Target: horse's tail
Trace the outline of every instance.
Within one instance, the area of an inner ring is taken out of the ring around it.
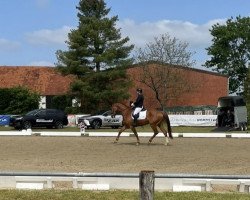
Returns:
[[[170,123],[169,117],[167,113],[165,112],[163,112],[164,117],[167,124],[169,137],[172,139],[173,139],[171,126]]]

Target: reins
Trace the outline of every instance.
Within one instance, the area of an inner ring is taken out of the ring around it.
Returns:
[[[119,103],[120,104],[123,105],[125,108],[121,109],[121,107],[119,107],[121,110],[119,111],[122,112],[124,111],[131,108],[126,105]],[[117,103],[118,104],[118,103]],[[118,106],[117,106],[118,107]]]

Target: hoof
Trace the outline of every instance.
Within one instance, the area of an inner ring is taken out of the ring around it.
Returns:
[[[136,146],[139,146],[140,144],[140,142],[138,142],[137,141]]]
[[[117,143],[119,141],[117,140],[116,140],[112,143]]]
[[[153,141],[148,141],[148,145],[150,145],[152,142]]]

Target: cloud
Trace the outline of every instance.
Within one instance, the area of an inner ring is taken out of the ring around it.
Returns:
[[[167,20],[162,20],[154,22],[149,22],[137,23],[133,20],[127,19],[117,23],[117,27],[121,28],[121,32],[123,37],[127,36],[130,38],[130,42],[136,45],[136,47],[142,47],[146,44],[153,41],[153,38],[165,33],[169,33],[171,37],[175,37],[181,41],[189,43],[190,47],[196,49],[205,48],[210,46],[212,37],[211,36],[209,30],[215,23],[224,24],[226,21],[226,19],[215,19],[201,25],[192,23],[187,21]],[[33,45],[42,45],[46,46],[65,45],[65,41],[68,40],[68,34],[73,27],[68,26],[64,26],[60,28],[52,30],[50,29],[45,29],[39,30],[32,32],[26,34],[26,38],[29,43]]]
[[[36,0],[35,2],[37,7],[39,8],[43,8],[41,9],[46,8],[49,6],[50,2],[50,0]]]
[[[130,19],[126,19],[117,23],[117,28],[121,28],[122,37],[128,36],[130,39],[130,43],[135,44],[136,47],[143,47],[148,43],[153,41],[154,37],[157,37],[162,34],[167,33],[172,37],[175,37],[181,41],[189,43],[189,47],[192,52],[196,52],[196,57],[197,63],[203,63],[207,56],[205,49],[211,45],[211,41],[212,37],[209,30],[215,23],[224,24],[226,21],[226,19],[215,19],[208,22],[204,24],[197,24],[186,21],[170,20],[163,20],[152,22],[146,22],[138,23]],[[60,48],[66,47],[65,42],[68,38],[68,34],[73,27],[68,26],[64,26],[53,30],[49,29],[45,29],[39,30],[32,32],[26,34],[26,38],[29,43],[36,46],[40,46]],[[41,64],[37,63],[40,65],[48,65],[46,62]],[[49,65],[54,65],[50,63]]]
[[[4,52],[8,51],[6,52],[13,51],[18,51],[20,49],[21,45],[19,42],[12,41],[2,38],[0,38],[0,52]]]
[[[175,37],[181,41],[189,43],[190,47],[195,48],[204,48],[210,45],[212,39],[210,34],[209,29],[211,29],[212,25],[218,22],[218,23],[222,24],[227,20],[223,19],[217,19],[210,21],[205,24],[200,25],[192,23],[187,21],[167,20],[162,20],[154,22],[150,22],[136,23],[135,21],[128,19],[118,22],[117,26],[121,28],[122,36],[128,36],[133,44],[134,44],[138,47],[141,47],[150,42],[153,41],[153,38],[165,33],[168,33],[171,37]]]
[[[147,44],[154,41],[154,37],[158,37],[162,34],[168,33],[172,37],[176,38],[183,42],[188,42],[190,51],[194,53],[194,58],[196,61],[196,67],[200,67],[205,61],[208,57],[205,49],[211,45],[211,41],[212,37],[209,30],[211,29],[213,25],[217,23],[221,24],[225,24],[226,19],[215,19],[208,22],[204,24],[195,24],[187,21],[167,20],[162,20],[154,22],[149,22],[137,23],[133,20],[128,19],[117,22],[117,27],[121,29],[122,36],[124,37],[129,36],[131,44],[135,44],[135,49],[138,48],[143,47]]]
[[[39,45],[50,46],[61,45],[65,45],[65,42],[68,38],[68,34],[72,28],[68,26],[63,26],[62,28],[56,29],[55,30],[45,29],[40,30],[29,33],[26,34],[26,38],[29,43],[33,45]]]
[[[48,61],[34,61],[32,62],[31,62],[27,65],[32,66],[46,66],[53,67],[56,65]]]

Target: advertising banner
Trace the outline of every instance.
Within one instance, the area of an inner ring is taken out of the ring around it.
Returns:
[[[81,117],[89,116],[89,114],[79,114],[75,115],[73,114],[69,114],[68,117],[68,123],[69,121],[68,126],[69,126],[73,127],[78,125],[78,119]]]
[[[76,126],[76,115],[71,114],[69,115],[68,116],[68,126],[72,127]]]
[[[216,126],[216,123],[217,115],[169,115],[171,126]],[[88,114],[76,115],[70,114],[72,115],[68,115],[68,119],[69,123],[68,126],[77,126],[79,117],[88,116],[90,115]],[[0,122],[1,124],[1,120]]]
[[[216,123],[217,115],[169,115],[169,119],[170,119],[171,126],[216,126]]]
[[[4,126],[9,125],[10,117],[9,115],[0,115],[0,126]]]

